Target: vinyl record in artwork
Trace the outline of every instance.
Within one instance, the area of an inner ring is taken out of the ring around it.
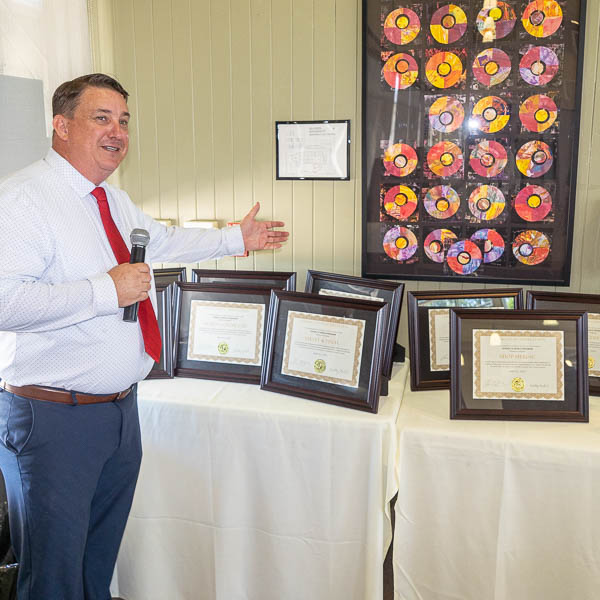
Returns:
[[[384,209],[388,215],[398,220],[405,220],[413,214],[417,207],[417,197],[415,193],[410,187],[403,185],[399,185],[391,188],[386,192],[384,199]]]
[[[503,145],[493,140],[483,140],[477,144],[471,153],[470,158],[470,163],[471,167],[478,175],[489,178],[498,176],[503,171],[507,164],[507,152]]]
[[[457,240],[457,236],[449,229],[436,229],[427,235],[424,242],[424,251],[428,258],[434,262],[439,263],[444,263],[447,248]]]
[[[528,185],[519,192],[515,198],[514,203],[514,208],[518,215],[523,219],[530,222],[543,220],[550,212],[552,208],[552,198],[548,190],[541,186],[535,185]]]
[[[390,57],[386,62],[383,68],[383,74],[386,81],[393,89],[406,89],[413,85],[418,76],[418,66],[413,56],[407,53],[399,53]]]
[[[452,270],[458,274],[465,275],[473,273],[482,264],[482,255],[478,246],[473,242],[469,240],[460,240],[452,245],[447,252],[447,263]]]
[[[553,156],[549,146],[546,143],[539,140],[534,140],[524,143],[516,154],[516,165],[520,172],[527,177],[540,177],[549,171],[553,163]]]
[[[465,12],[458,6],[454,4],[449,4],[440,8],[433,14],[430,25],[430,30],[433,37],[438,43],[445,44],[455,43],[463,36],[467,28],[467,18]]]
[[[388,174],[403,177],[408,175],[414,171],[418,164],[418,160],[416,152],[410,145],[399,143],[391,146],[386,149],[383,160],[385,169]]]
[[[397,226],[387,231],[384,237],[383,244],[385,253],[391,258],[400,262],[410,259],[417,252],[417,238],[411,230],[405,227]]]
[[[427,61],[426,68],[426,77],[433,86],[443,89],[449,88],[457,84],[460,80],[463,74],[463,66],[459,57],[455,54],[451,52],[442,51],[436,53]]]
[[[488,87],[492,87],[501,83],[509,76],[511,69],[511,62],[509,56],[503,51],[497,48],[491,48],[482,51],[476,57],[473,63],[473,73],[476,79],[482,84]]]
[[[526,83],[538,86],[547,85],[554,77],[558,71],[559,67],[559,60],[556,54],[552,49],[542,46],[537,46],[529,49],[521,59],[519,68],[521,76]]]
[[[431,171],[436,175],[442,177],[448,177],[459,171],[463,163],[463,155],[461,150],[454,142],[444,141],[436,144],[430,149],[427,155],[427,163]]]
[[[550,128],[556,120],[558,112],[557,106],[552,98],[543,94],[528,97],[520,106],[519,115],[521,121],[524,127],[530,131],[536,133],[540,133]]]
[[[516,22],[516,14],[512,7],[506,2],[500,1],[492,3],[484,3],[484,7],[479,11],[476,22],[479,33],[483,36],[483,42],[489,42],[506,37],[513,29]]]
[[[464,120],[464,109],[460,101],[450,96],[443,96],[435,101],[431,106],[429,110],[429,119],[431,127],[437,131],[444,133],[450,133],[461,127]]]
[[[550,242],[547,237],[541,232],[534,230],[527,230],[518,234],[514,240],[512,246],[514,256],[522,263],[531,266],[536,265],[544,261],[547,257],[550,251]]]
[[[476,242],[482,242],[484,248],[483,263],[489,263],[494,262],[500,258],[504,252],[505,248],[505,243],[501,235],[493,229],[482,229],[475,232],[471,237],[471,241]]]
[[[506,202],[503,194],[499,188],[491,185],[480,185],[471,194],[468,201],[468,206],[470,211],[476,218],[487,221],[495,219],[504,211]]]
[[[406,8],[399,8],[389,13],[384,22],[384,34],[389,41],[398,45],[403,45],[412,42],[419,34],[421,27],[419,17],[413,10]]]
[[[508,123],[510,119],[510,109],[506,101],[497,96],[487,96],[477,101],[473,108],[471,123],[484,133],[495,133],[502,130]]]
[[[528,33],[535,37],[542,38],[550,36],[557,31],[561,24],[563,17],[562,9],[557,1],[553,0],[532,0],[525,9],[522,18],[522,22],[525,29]]]
[[[428,191],[423,202],[423,205],[428,214],[437,219],[447,219],[453,216],[458,210],[460,206],[460,198],[458,194],[451,186],[440,185],[432,188]]]

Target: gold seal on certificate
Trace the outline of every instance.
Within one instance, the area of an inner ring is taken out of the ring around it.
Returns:
[[[564,401],[564,331],[536,330],[495,330],[473,329],[473,397],[479,399],[511,399]]]
[[[365,324],[364,320],[293,311],[289,311],[287,321],[282,369],[282,374],[358,388]]]
[[[189,360],[243,364],[260,366],[262,357],[264,310],[264,304],[192,300],[190,310],[189,340],[187,356]]]

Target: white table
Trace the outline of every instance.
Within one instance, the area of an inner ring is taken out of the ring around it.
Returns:
[[[449,393],[445,391],[411,393],[407,386],[399,418],[399,493],[396,505],[393,556],[396,600],[598,600],[600,596],[600,398],[590,398],[590,424],[529,422],[449,421]]]
[[[382,598],[382,564],[391,540],[389,502],[398,490],[394,460],[397,452],[397,419],[407,372],[406,367],[396,367],[389,396],[381,399],[377,415],[263,391],[258,386],[189,379],[144,381],[139,385],[139,403],[144,455],[134,502],[122,544],[112,593],[128,600],[378,600]]]

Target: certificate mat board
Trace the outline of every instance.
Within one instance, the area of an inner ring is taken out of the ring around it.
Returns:
[[[377,412],[381,381],[381,372],[389,304],[356,299],[305,293],[272,290],[263,366],[261,377],[261,388],[268,390],[371,412]]]
[[[382,374],[390,379],[392,371],[394,350],[398,333],[399,322],[402,305],[404,289],[404,284],[400,282],[394,282],[370,279],[333,273],[327,273],[308,269],[305,287],[305,292],[323,295],[363,299],[367,299],[378,302],[386,301],[389,305],[388,322],[384,352]]]
[[[451,314],[451,388],[450,417],[456,419],[537,420],[585,422],[589,421],[588,400],[587,317],[585,312],[544,310],[536,311],[495,311],[452,309]]]
[[[243,382],[258,384],[260,380],[265,330],[267,321],[270,292],[269,288],[253,287],[227,284],[177,283],[180,293],[178,327],[178,345],[175,376],[180,376]]]
[[[564,285],[569,284],[573,235],[586,6],[585,0],[464,0],[452,3],[440,0],[399,3],[393,0],[363,0],[363,274],[368,277]]]
[[[453,290],[441,290],[409,292],[407,297],[410,353],[411,390],[440,389],[448,389],[450,385],[450,313],[453,308],[475,308],[492,310],[507,310],[520,309],[522,305],[522,290],[518,288],[497,288],[499,289]]]
[[[308,121],[276,122],[276,179],[299,179],[318,180],[322,179],[349,180],[350,136],[350,120],[339,121]]]
[[[534,310],[542,309],[549,310],[566,310],[587,311],[588,315],[588,377],[590,394],[600,395],[600,295],[559,292],[530,291],[527,294],[527,308]]]

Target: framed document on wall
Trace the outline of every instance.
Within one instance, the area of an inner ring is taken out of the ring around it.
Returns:
[[[588,315],[588,374],[590,394],[600,394],[600,295],[551,292],[527,291],[527,308],[535,310],[565,310],[586,311]]]
[[[380,389],[385,332],[388,316],[388,304],[351,298],[333,297],[303,293],[272,290],[268,329],[265,349],[265,359],[261,379],[261,388],[268,390],[370,412],[377,412]]]
[[[569,284],[575,201],[586,4],[585,0],[458,0],[452,3],[442,0],[399,2],[395,0],[363,0],[363,275],[370,277],[561,285]]]
[[[411,390],[448,389],[450,385],[450,312],[452,308],[471,308],[505,310],[521,309],[522,305],[522,290],[517,288],[504,289],[450,290],[408,292],[408,321],[409,329]]]
[[[587,315],[583,312],[542,310],[538,311],[490,311],[453,309],[451,313],[451,397],[450,416],[454,419],[537,420],[585,422],[589,421],[588,394]]]

